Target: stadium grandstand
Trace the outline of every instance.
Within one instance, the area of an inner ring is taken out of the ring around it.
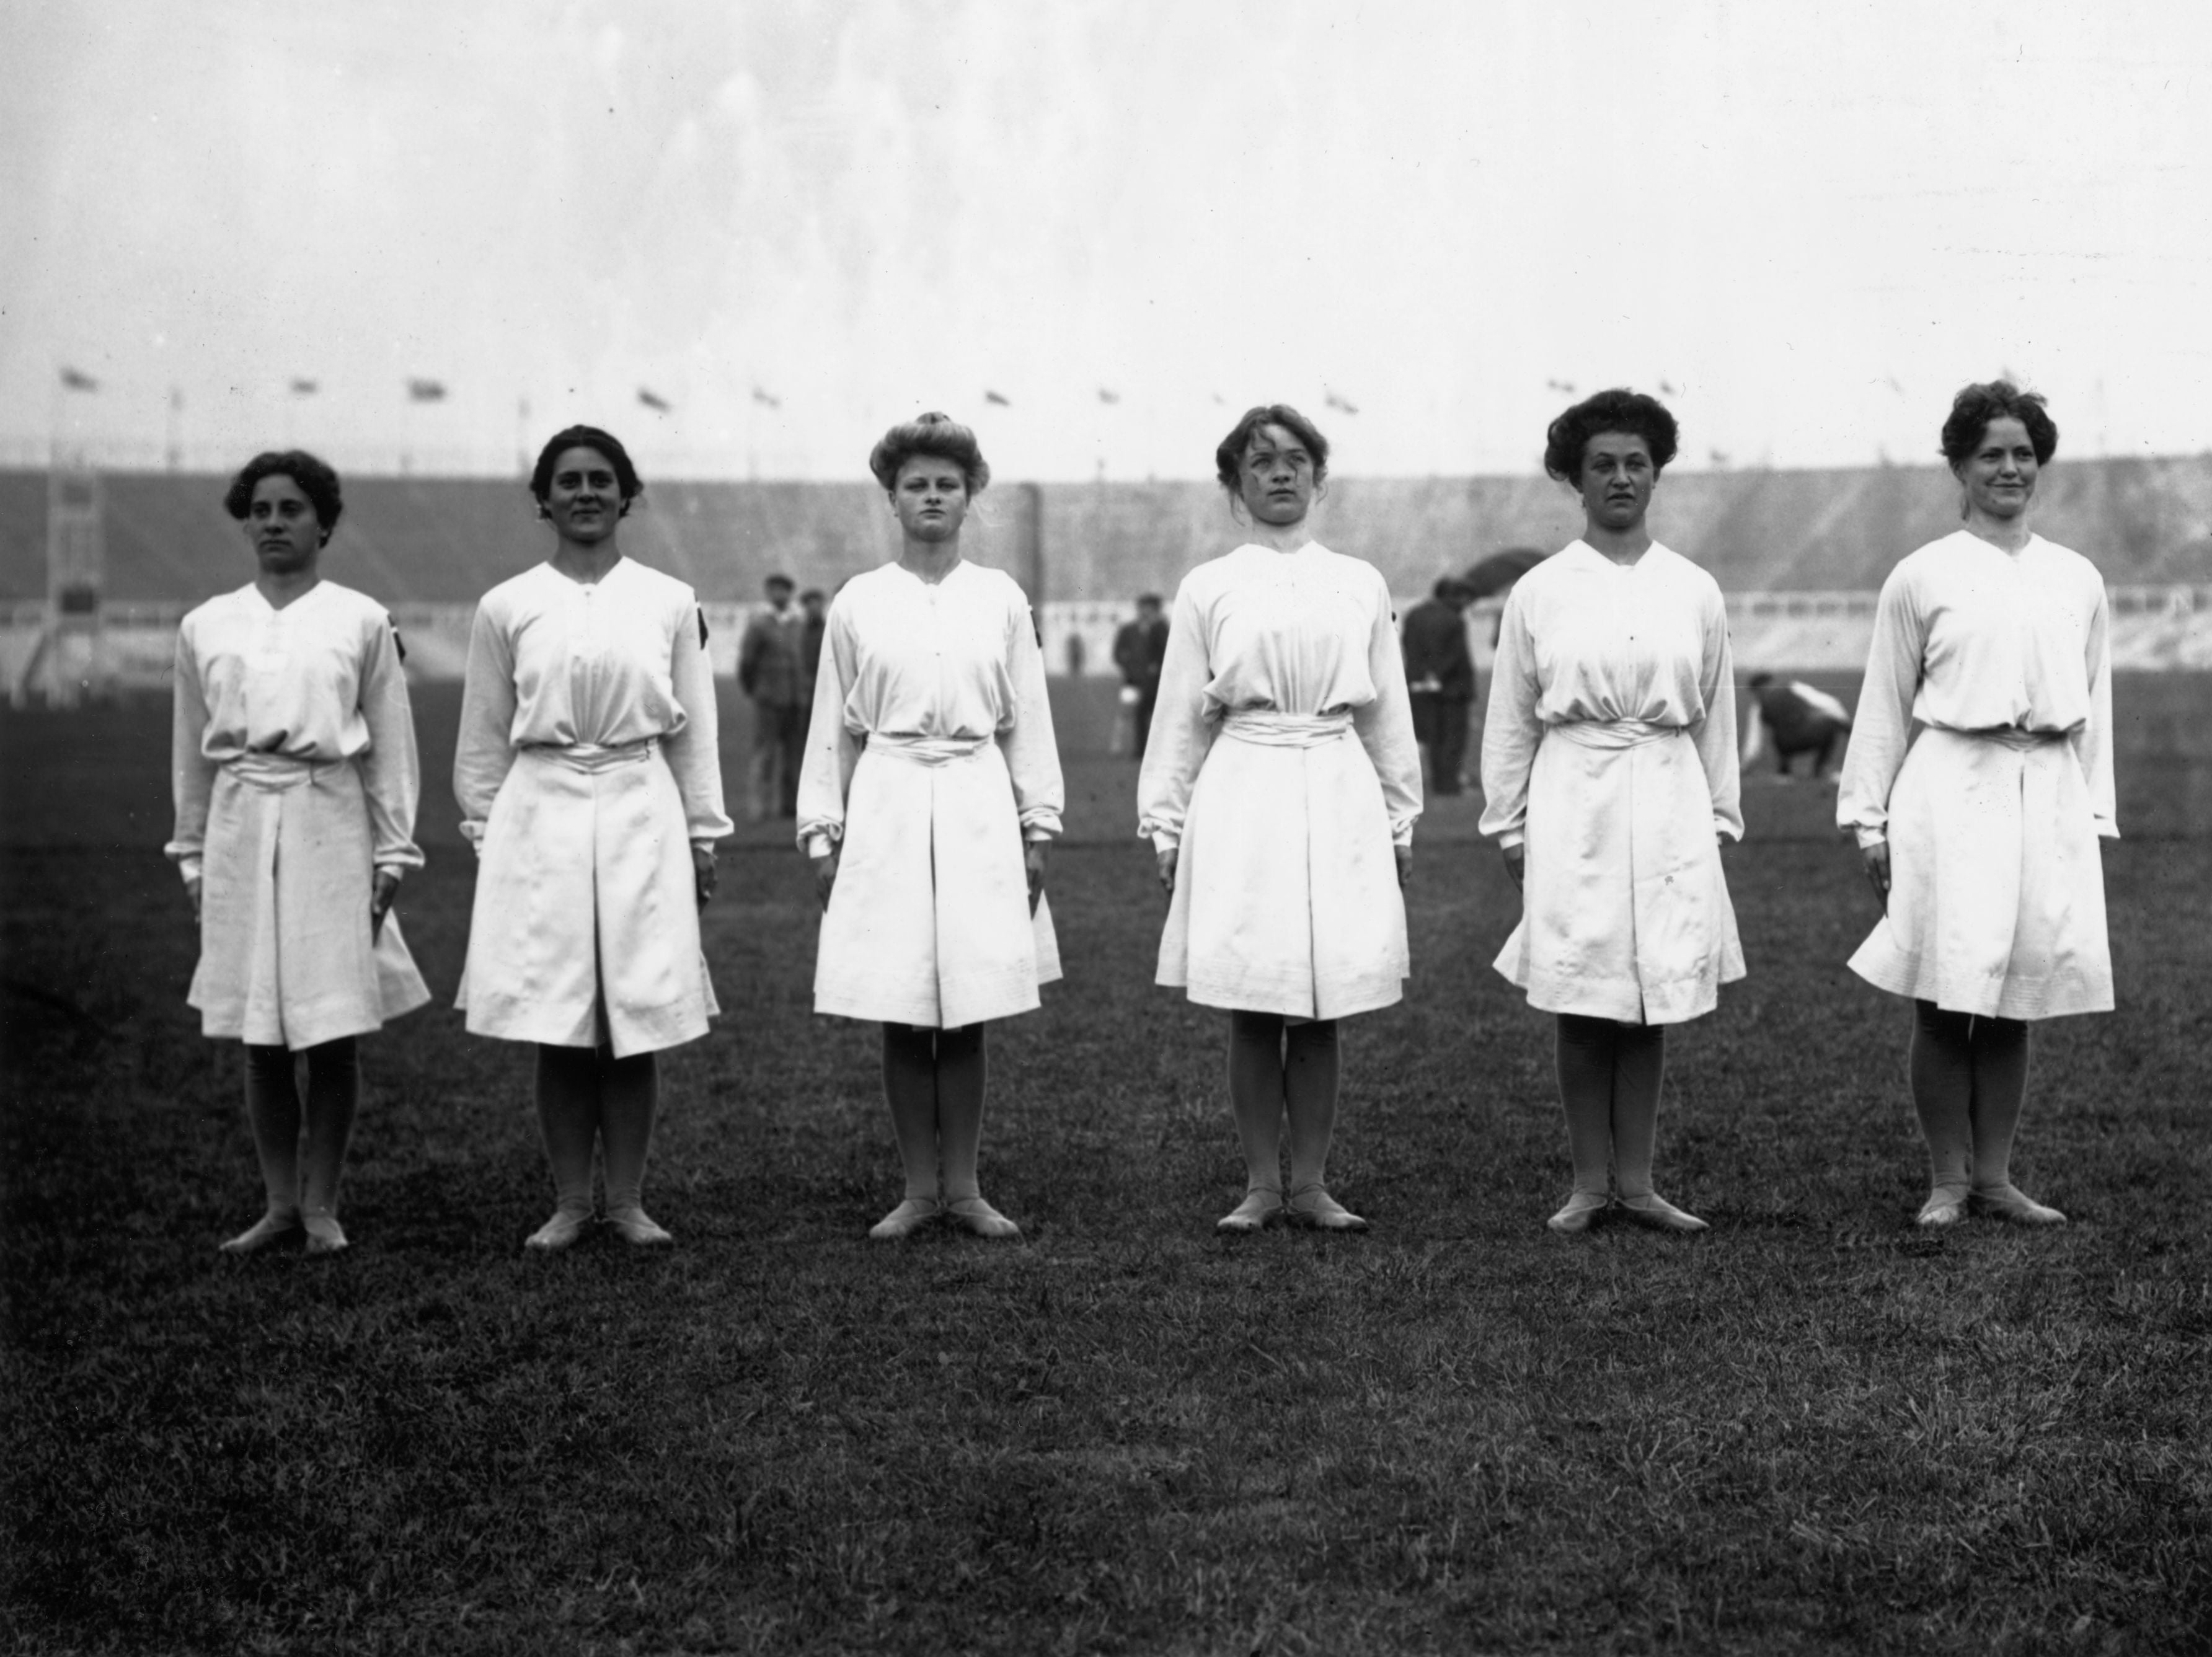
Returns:
[[[1844,470],[1676,471],[1666,479],[1653,510],[1656,531],[1711,571],[1729,596],[1740,662],[1802,669],[1848,669],[1862,659],[1875,590],[1899,555],[1955,527],[1955,486],[1937,465]],[[981,498],[971,523],[974,556],[1013,572],[1038,602],[1052,670],[1109,674],[1111,634],[1140,591],[1171,592],[1186,570],[1228,545],[1236,531],[1210,482],[999,484]],[[2114,593],[2118,659],[2127,667],[2212,667],[2212,457],[2062,461],[2044,478],[2037,525],[2045,534],[2092,555]],[[326,571],[390,604],[407,627],[414,671],[433,679],[457,675],[474,598],[544,555],[544,537],[517,479],[351,475]],[[653,481],[624,538],[631,555],[692,583],[708,605],[723,653],[734,650],[739,615],[773,570],[827,590],[896,553],[890,519],[868,484]],[[102,677],[117,684],[148,683],[167,675],[169,636],[185,608],[247,580],[250,566],[220,502],[226,478],[209,473],[123,470],[98,473]],[[1563,545],[1580,527],[1574,501],[1548,479],[1533,476],[1335,480],[1324,531],[1334,546],[1376,563],[1407,600],[1501,547]],[[0,468],[0,666],[18,700],[50,616],[48,471]]]

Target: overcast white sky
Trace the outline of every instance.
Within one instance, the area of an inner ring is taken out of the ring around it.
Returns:
[[[0,127],[0,442],[21,453],[52,430],[159,451],[173,387],[192,454],[238,457],[289,437],[366,468],[410,446],[500,464],[515,452],[520,399],[532,443],[573,417],[609,425],[661,472],[858,479],[881,427],[926,406],[972,420],[1002,476],[1204,476],[1219,433],[1249,403],[1286,398],[1319,418],[1349,475],[1528,470],[1566,385],[1673,386],[1689,464],[1821,465],[1929,458],[1952,390],[2008,367],[2050,394],[2068,453],[2212,450],[2212,7],[2197,0],[1403,0],[1399,3],[1043,0],[0,0],[13,61]],[[410,407],[402,382],[421,374],[451,388],[444,404]],[[54,392],[64,364],[99,378],[97,394]]]

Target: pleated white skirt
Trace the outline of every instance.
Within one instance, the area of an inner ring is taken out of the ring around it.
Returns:
[[[2072,746],[2066,740],[1971,735],[1929,728],[1916,738],[1893,786],[1888,810],[1892,885],[1884,915],[1849,964],[1876,987],[1969,1014],[2027,1020],[2112,1010],[2114,1002],[2100,847],[2086,784]]]
[[[1061,967],[1048,901],[1030,911],[1023,837],[1006,762],[995,741],[982,741],[954,754],[951,744],[905,744],[879,736],[870,738],[853,772],[832,897],[820,929],[814,1006],[817,1013],[928,1028],[955,1029],[1036,1009],[1041,985],[1060,979]]]
[[[309,765],[254,755],[222,768],[212,789],[204,853],[200,956],[186,999],[201,1012],[205,1035],[300,1049],[368,1032],[431,998],[405,944],[396,912],[372,938],[370,918],[374,841],[367,799],[356,764]]]
[[[695,877],[684,810],[673,777],[653,742],[619,749],[523,747],[501,786],[485,824],[460,998],[470,1033],[553,1046],[593,1047],[600,1041],[599,1009],[604,1003],[606,1037],[617,1058],[665,1049],[703,1035],[719,1010],[702,952]]]
[[[1745,963],[1719,853],[1709,784],[1694,746],[1680,731],[1623,721],[1565,724],[1546,729],[1531,768],[1523,877],[1523,917],[1493,965],[1540,1010],[1656,1025],[1688,1021],[1716,1007],[1718,986],[1745,977]]]
[[[1308,1018],[1339,1018],[1395,1004],[1410,968],[1406,920],[1387,811],[1379,779],[1346,719],[1322,740],[1267,740],[1265,731],[1239,731],[1243,715],[1224,722],[1194,783],[1179,847],[1176,881],[1158,953],[1157,982],[1187,989],[1189,999],[1200,1005]],[[1288,730],[1316,724],[1286,719]]]

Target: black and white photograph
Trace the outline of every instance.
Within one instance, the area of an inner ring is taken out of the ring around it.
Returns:
[[[0,0],[14,69],[0,128],[0,1654],[1332,1657],[1343,1654],[2203,1654],[2212,1644],[2212,10],[2191,0]]]

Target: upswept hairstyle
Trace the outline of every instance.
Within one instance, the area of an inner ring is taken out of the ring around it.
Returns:
[[[222,500],[225,510],[234,519],[243,521],[249,513],[256,485],[264,478],[273,476],[287,476],[307,498],[314,510],[325,544],[343,513],[343,502],[339,478],[334,469],[314,455],[301,450],[259,452],[232,480]]]
[[[1329,444],[1316,427],[1297,410],[1285,404],[1255,406],[1247,410],[1216,449],[1217,480],[1233,500],[1241,498],[1241,470],[1244,454],[1255,435],[1267,424],[1279,424],[1296,435],[1312,458],[1316,486],[1326,480]]]
[[[1622,387],[1604,390],[1565,410],[1548,427],[1544,459],[1545,470],[1554,479],[1571,483],[1577,480],[1590,439],[1608,431],[1636,434],[1644,440],[1656,472],[1663,470],[1679,452],[1679,429],[1674,416],[1655,398]]]
[[[991,475],[974,432],[942,412],[930,411],[890,428],[871,452],[868,468],[887,494],[894,489],[900,468],[907,460],[921,454],[949,460],[961,468],[969,495],[972,498],[987,489]]]
[[[571,447],[586,447],[597,451],[607,459],[615,472],[622,501],[622,512],[626,514],[631,501],[643,492],[643,483],[624,446],[611,434],[595,427],[578,424],[563,429],[549,440],[542,449],[531,476],[530,490],[541,505],[548,500],[557,458]]]
[[[1956,393],[1951,411],[1942,429],[1941,447],[1944,458],[1955,472],[1980,445],[1992,420],[2007,417],[2020,419],[2027,432],[2039,465],[2047,464],[2056,452],[2059,434],[2041,394],[2022,391],[2009,381],[2000,379],[1990,382],[1969,384]]]

